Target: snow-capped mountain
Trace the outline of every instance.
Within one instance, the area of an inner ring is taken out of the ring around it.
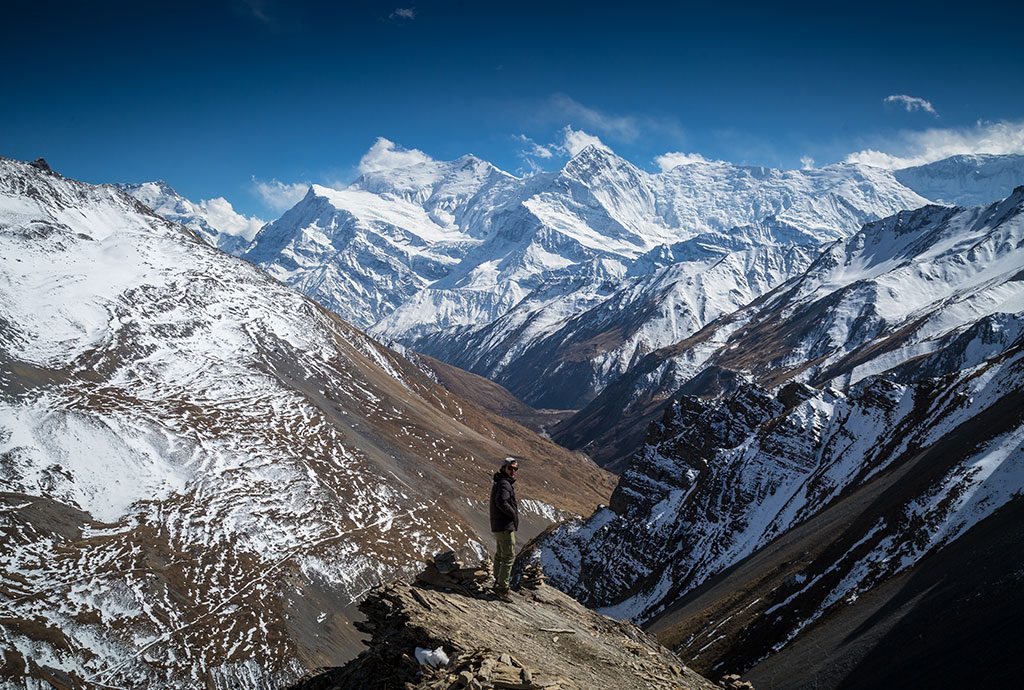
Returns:
[[[799,640],[858,601],[920,567],[969,532],[1021,504],[1024,481],[1024,186],[1006,198],[988,206],[963,209],[931,206],[870,223],[850,239],[830,246],[804,273],[672,347],[660,350],[604,391],[586,413],[600,444],[616,433],[618,416],[661,414],[623,474],[609,507],[540,539],[537,549],[553,583],[606,613],[645,622],[663,615],[659,625],[700,668],[744,671]],[[746,568],[731,590],[716,589],[713,607],[719,620],[689,607],[687,596],[704,597],[700,589],[733,567]],[[794,543],[787,560],[777,554]]]
[[[359,190],[334,190],[314,184],[303,200],[259,233],[243,257],[265,269],[268,273],[305,293],[359,326],[366,327],[436,280],[446,275],[474,240],[455,227],[440,225],[420,206],[394,196],[384,200],[371,193]]]
[[[422,349],[449,357],[457,366],[486,372],[497,381],[540,408],[574,408],[586,403],[648,353],[687,337],[718,316],[731,313],[809,265],[818,252],[817,246],[781,245],[769,240],[759,246],[746,239],[733,238],[736,245],[746,245],[726,254],[693,240],[651,251],[657,256],[640,259],[653,262],[666,255],[682,254],[695,245],[700,247],[690,260],[664,261],[664,266],[619,282],[622,286],[612,291],[607,281],[589,293],[591,304],[579,305],[579,295],[567,306],[567,298],[556,290],[554,299],[545,299],[539,290],[497,320],[477,331],[434,337]],[[574,306],[578,313],[549,326],[550,315],[569,311]]]
[[[609,477],[590,462],[449,393],[417,367],[255,267],[204,244],[187,227],[166,221],[117,188],[76,183],[39,166],[0,159],[0,536],[0,631],[7,673],[60,687],[277,687],[309,669],[346,660],[358,646],[359,634],[350,625],[354,604],[367,589],[414,568],[438,549],[481,551],[492,468],[508,453],[529,457],[522,476],[526,524],[534,532],[564,512],[586,514],[609,494]]]
[[[741,305],[806,267],[817,246],[853,234],[864,222],[928,203],[883,170],[857,165],[837,165],[814,170],[787,171],[710,162],[687,164],[659,174],[643,171],[604,148],[591,146],[580,152],[559,171],[517,178],[471,156],[443,163],[418,155],[407,164],[369,171],[343,191],[314,186],[301,203],[259,233],[245,257],[371,332],[496,380],[531,404],[573,407],[586,402],[635,359]],[[611,311],[641,304],[651,313],[652,323],[636,320],[608,336],[588,337],[606,332]],[[535,371],[540,358],[552,369],[539,379],[522,372]]]
[[[116,186],[134,197],[163,218],[185,225],[196,232],[207,243],[229,253],[238,254],[245,249],[265,222],[257,217],[248,217],[238,213],[226,199],[218,197],[198,202],[192,202],[178,193],[164,181],[154,181],[137,184],[120,184]]]
[[[893,174],[896,179],[919,194],[936,202],[962,206],[985,205],[1009,195],[1013,189],[1024,184],[1024,155],[1014,154],[997,155],[985,154],[967,154],[953,156],[933,163],[897,170]]]
[[[1005,199],[987,207],[957,208],[929,206],[869,224],[847,242],[838,242],[823,252],[805,272],[739,310],[710,323],[694,335],[646,356],[605,390],[594,401],[556,431],[556,438],[569,447],[599,449],[605,462],[623,458],[642,440],[642,430],[659,415],[667,400],[685,385],[690,393],[703,393],[703,387],[717,385],[720,372],[748,371],[763,385],[775,386],[792,379],[816,385],[842,387],[934,350],[948,335],[1000,310],[1016,314],[1024,305],[1017,274],[1022,268],[1020,241],[1022,188]]]

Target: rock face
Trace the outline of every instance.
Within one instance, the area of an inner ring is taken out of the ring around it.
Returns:
[[[354,603],[372,586],[418,570],[429,554],[453,544],[484,552],[490,541],[486,505],[493,469],[509,454],[523,456],[523,524],[538,532],[563,512],[587,513],[610,494],[611,478],[593,464],[508,420],[488,413],[447,391],[409,361],[261,271],[198,240],[189,228],[167,221],[118,188],[81,184],[40,167],[0,158],[0,545],[0,644],[21,682],[64,677],[63,683],[169,688],[274,687],[320,665],[340,663],[357,653]]]
[[[540,690],[710,690],[716,686],[687,668],[679,658],[632,624],[616,621],[592,612],[564,594],[539,582],[534,588],[512,593],[512,603],[441,586],[399,582],[373,590],[359,607],[368,617],[359,627],[372,634],[367,650],[345,667],[329,670],[292,686],[291,690],[448,690],[452,688]],[[426,651],[440,650],[448,661],[435,667],[416,661],[418,649],[422,659]]]
[[[950,689],[970,687],[1016,687],[1020,668],[1020,622],[1024,616],[1024,570],[1019,559],[1024,547],[1024,500],[1019,495],[941,547],[891,577],[875,572],[874,559],[860,560],[879,545],[871,538],[860,544],[867,524],[900,520],[900,500],[914,492],[918,472],[930,473],[927,455],[924,462],[910,464],[905,472],[887,474],[856,490],[686,598],[647,626],[662,642],[676,650],[699,671],[713,676],[725,669],[736,669],[757,686],[793,690],[810,687],[856,689],[915,687]],[[833,603],[834,592],[866,571],[868,575]],[[903,557],[893,557],[904,568]]]

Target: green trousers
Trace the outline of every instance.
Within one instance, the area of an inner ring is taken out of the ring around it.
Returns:
[[[494,566],[495,590],[507,590],[509,587],[512,568],[515,556],[515,531],[504,531],[494,533],[497,545]]]

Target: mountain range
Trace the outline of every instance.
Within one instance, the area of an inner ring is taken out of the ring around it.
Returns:
[[[910,621],[970,604],[963,574],[953,588],[914,590],[945,572],[968,573],[971,549],[993,554],[1017,544],[1005,529],[1019,512],[1021,491],[1022,189],[1003,190],[1024,168],[1014,157],[960,157],[894,173],[858,164],[792,171],[703,161],[652,174],[594,145],[556,171],[517,178],[473,156],[369,170],[344,190],[316,185],[282,217],[265,225],[218,203],[188,201],[164,184],[90,186],[61,177],[46,166],[0,159],[0,499],[0,528],[11,548],[0,555],[5,669],[50,684],[277,687],[316,667],[339,664],[358,650],[354,605],[369,588],[412,570],[443,546],[480,558],[488,539],[484,501],[492,467],[509,453],[524,457],[525,538],[567,518],[531,545],[554,584],[604,612],[643,623],[711,678],[733,670],[784,688],[826,678],[828,687],[910,673],[886,654],[887,638],[927,656]],[[1022,577],[1011,560],[994,558],[978,590],[1009,602],[1002,611],[977,610],[975,620],[1006,625]],[[583,455],[552,444],[547,435],[621,473],[618,483]],[[872,658],[890,661],[891,676],[864,671]],[[897,588],[933,593],[906,603]]]
[[[1024,156],[961,156],[892,172],[851,163],[795,172],[698,160],[660,173],[645,172],[600,146],[589,146],[558,171],[517,178],[471,155],[446,163],[419,156],[401,167],[368,170],[343,191],[314,185],[296,206],[261,230],[241,255],[386,342],[395,342],[495,381],[532,407],[581,411],[550,430],[562,445],[585,449],[601,462],[619,470],[681,377],[658,383],[647,355],[685,340],[717,318],[727,316],[806,269],[827,245],[855,234],[864,223],[927,204],[929,197],[947,204],[1000,199],[1024,179]],[[607,400],[629,385],[629,415]],[[640,395],[629,381],[641,376],[652,395]]]
[[[643,354],[687,335],[720,314],[730,312],[804,268],[823,244],[854,233],[864,222],[927,202],[884,170],[856,165],[838,165],[809,171],[786,171],[713,162],[693,163],[655,174],[641,170],[602,147],[590,146],[557,171],[518,179],[471,155],[449,162],[422,160],[402,167],[367,171],[342,191],[313,185],[304,199],[279,219],[265,226],[241,255],[378,337],[399,343],[494,380],[534,407],[579,408]],[[608,327],[609,310],[649,314],[617,329]],[[550,370],[534,375],[541,363]]]

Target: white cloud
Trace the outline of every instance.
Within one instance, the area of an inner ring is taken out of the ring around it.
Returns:
[[[815,165],[815,159],[809,156],[804,156],[800,158],[801,168],[804,170],[808,170],[813,169]]]
[[[232,235],[241,236],[247,240],[251,241],[260,228],[264,225],[265,221],[254,216],[247,217],[235,211],[232,205],[224,197],[218,197],[202,201],[198,204],[206,212],[208,224],[219,231]]]
[[[415,8],[395,8],[389,16],[392,18],[411,20],[415,19],[416,13]]]
[[[695,163],[705,163],[714,162],[697,153],[673,152],[668,152],[654,158],[654,163],[664,172],[680,166]]]
[[[597,136],[589,134],[581,130],[575,130],[571,126],[567,126],[562,130],[563,138],[562,143],[558,145],[558,149],[567,156],[574,156],[587,147],[592,145],[605,150],[612,151]]]
[[[922,98],[901,94],[890,95],[883,99],[883,102],[896,104],[904,107],[907,112],[912,112],[918,110],[924,111],[936,116],[938,115],[931,102]]]
[[[550,148],[534,143],[528,153],[532,156],[544,159],[551,158],[553,154]]]
[[[422,163],[434,161],[431,157],[418,149],[404,149],[399,147],[393,142],[383,137],[378,137],[373,145],[360,161],[358,168],[359,174],[371,174]]]
[[[990,122],[979,121],[971,128],[934,128],[921,131],[906,131],[901,133],[892,141],[884,143],[877,148],[861,150],[847,155],[843,162],[858,163],[891,169],[896,169],[925,164],[960,154],[1024,154],[1024,121],[1012,122],[1008,121]]]
[[[279,213],[288,210],[304,197],[310,185],[306,182],[284,183],[277,180],[263,181],[253,178],[254,189],[265,205],[270,209]]]
[[[553,157],[554,154],[550,146],[544,146],[537,143],[530,138],[522,134],[512,137],[516,140],[526,145],[526,148],[519,152],[520,157],[525,158],[536,158],[547,159]]]

